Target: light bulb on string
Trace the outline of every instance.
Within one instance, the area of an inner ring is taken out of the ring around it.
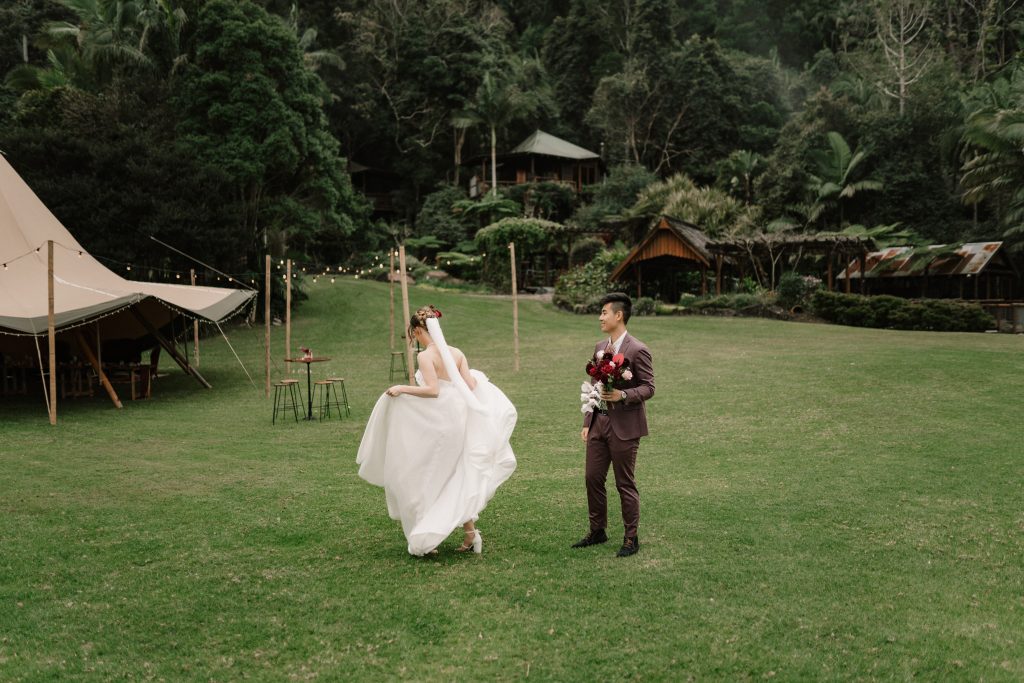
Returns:
[[[333,276],[331,279],[331,280],[332,285],[335,281],[335,279]]]

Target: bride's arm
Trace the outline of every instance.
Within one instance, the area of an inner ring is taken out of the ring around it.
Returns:
[[[457,366],[461,376],[471,391],[475,390],[476,386],[476,381],[470,372],[468,361],[464,354],[460,354]]]
[[[390,388],[387,393],[392,396],[403,394],[425,398],[436,398],[439,394],[439,383],[432,357],[426,350],[419,354],[419,367],[423,377],[424,386],[404,385],[397,385]]]

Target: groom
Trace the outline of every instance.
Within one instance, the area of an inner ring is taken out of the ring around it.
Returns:
[[[646,345],[627,333],[626,326],[631,314],[632,302],[625,293],[610,293],[601,300],[600,324],[602,332],[607,336],[596,344],[594,352],[610,351],[614,354],[622,354],[629,362],[632,378],[621,388],[616,388],[601,394],[608,409],[585,414],[581,436],[586,446],[585,477],[589,511],[590,533],[572,546],[578,548],[607,542],[607,498],[605,485],[609,464],[613,468],[616,486],[619,493],[625,533],[624,541],[616,556],[622,557],[631,556],[638,551],[639,496],[634,475],[639,439],[648,434],[644,403],[654,395],[655,388],[651,354]]]

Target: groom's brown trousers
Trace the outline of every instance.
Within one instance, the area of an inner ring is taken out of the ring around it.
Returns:
[[[622,515],[626,537],[637,537],[640,507],[639,495],[634,475],[639,439],[622,440],[615,436],[611,426],[611,419],[606,415],[597,412],[593,418],[588,435],[586,448],[585,480],[587,489],[590,529],[594,530],[607,528],[607,495],[605,486],[609,464],[613,469],[616,485],[620,498]]]

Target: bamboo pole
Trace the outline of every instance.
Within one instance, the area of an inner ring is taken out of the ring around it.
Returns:
[[[271,306],[271,257],[268,253],[265,257],[265,303],[264,307],[265,321],[265,398],[269,398],[270,394],[271,379],[270,370],[270,332],[271,322],[270,318]]]
[[[399,254],[400,280],[404,314],[404,320],[409,320],[411,316],[410,311],[406,265],[406,256],[404,244],[399,246]],[[412,343],[412,339],[406,339],[406,347],[405,351],[406,355],[409,384],[414,384],[414,372]]]
[[[394,289],[394,277],[395,267],[394,269],[395,254],[394,250],[389,250],[389,273],[388,277],[389,287],[390,311],[390,335],[389,340],[390,346],[390,350],[394,352],[395,340],[395,312]]]
[[[291,320],[292,260],[288,259],[286,263],[286,276],[285,299],[286,308],[285,317],[285,358],[292,358],[291,345]]]
[[[194,320],[193,325],[194,357],[194,364],[197,368],[200,362],[199,339],[199,325],[198,320]],[[195,270],[193,267],[190,271],[191,286],[196,286],[196,275]]]
[[[515,247],[514,242],[510,242],[508,246],[510,253],[511,277],[512,302],[513,306],[513,342],[514,370],[518,372],[520,368],[519,335],[518,292]]]
[[[49,421],[51,425],[56,425],[57,419],[57,379],[55,333],[55,305],[54,282],[54,240],[47,240],[48,274],[48,348],[49,356],[48,360],[49,374]]]
[[[75,337],[80,349],[87,360],[93,367],[96,372],[101,384],[108,394],[116,408],[121,409],[123,405],[105,373],[103,372],[101,363],[98,357],[93,354],[84,336],[80,330],[75,330]]]

